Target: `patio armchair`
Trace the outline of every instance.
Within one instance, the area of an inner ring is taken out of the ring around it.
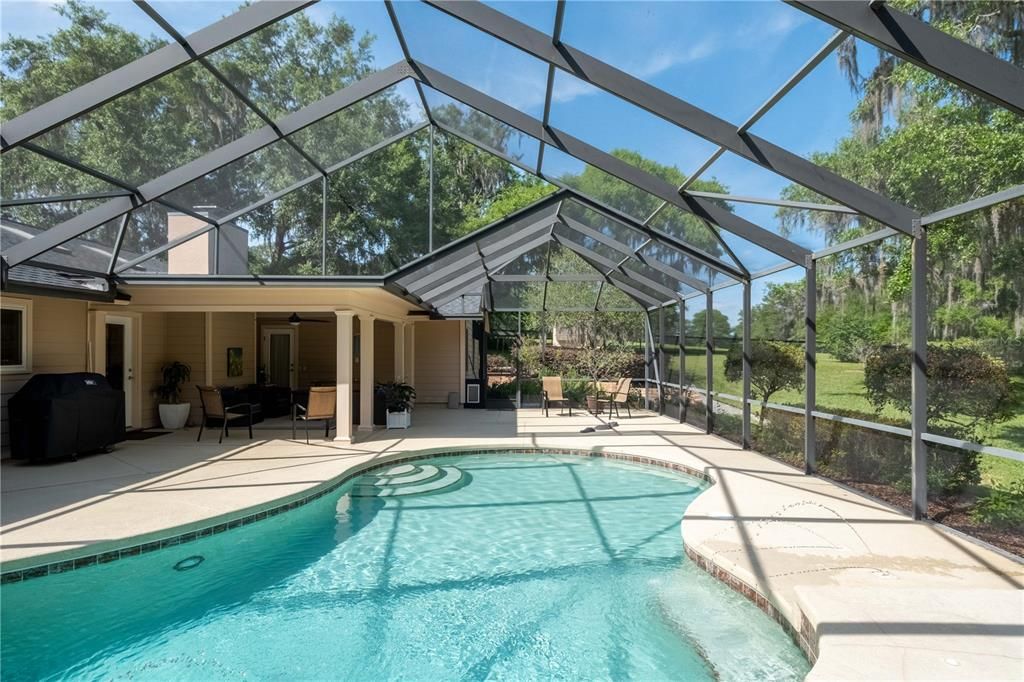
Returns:
[[[212,386],[197,386],[203,414],[201,419],[199,433],[197,437],[197,443],[201,440],[204,427],[208,426],[208,419],[221,419],[221,429],[218,443],[222,443],[224,436],[229,435],[228,428],[228,422],[232,419],[247,417],[249,438],[253,438],[252,430],[253,418],[252,404],[244,403],[226,406],[220,389]]]
[[[549,416],[549,406],[553,403],[557,403],[564,410],[564,406],[568,406],[569,412],[569,416],[572,416],[572,406],[570,401],[563,395],[562,388],[562,380],[560,376],[542,377],[542,384],[543,407],[546,417]]]
[[[293,404],[292,419],[292,440],[296,437],[295,428],[297,419],[303,421],[305,426],[306,441],[309,445],[309,422],[323,420],[325,428],[324,438],[328,438],[331,419],[335,419],[337,391],[337,386],[312,386],[309,390],[307,405],[302,405],[298,403]]]
[[[619,405],[624,405],[627,410],[627,416],[631,418],[631,411],[628,403],[632,379],[628,377],[623,377],[617,382],[614,392],[610,395],[609,413],[609,417],[613,408],[616,417],[620,417],[619,409]]]

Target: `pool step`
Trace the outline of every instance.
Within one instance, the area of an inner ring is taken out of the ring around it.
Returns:
[[[441,477],[417,484],[398,486],[386,488],[380,493],[380,497],[394,497],[427,493],[439,491],[457,484],[461,480],[463,473],[460,469],[453,467],[440,467]]]
[[[389,470],[382,475],[368,475],[360,478],[351,491],[352,497],[386,497],[390,498],[439,492],[455,487],[459,487],[468,481],[468,475],[456,467],[425,464],[426,465],[402,465]]]
[[[413,467],[413,471],[408,472],[404,472],[400,475],[391,475],[394,470],[390,471],[383,477],[378,480],[376,485],[381,487],[394,486],[399,486],[416,483],[427,482],[434,479],[440,478],[442,474],[438,467],[431,465],[424,465],[421,467]]]

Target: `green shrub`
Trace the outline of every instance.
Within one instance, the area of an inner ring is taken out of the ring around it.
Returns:
[[[928,444],[928,468],[927,472],[929,496],[943,496],[959,495],[967,489],[980,483],[980,456],[976,452]]]
[[[516,394],[516,384],[514,380],[506,382],[488,385],[488,394],[490,397],[503,398],[514,398]]]
[[[833,420],[817,419],[816,424],[816,457],[818,469],[824,476],[843,481],[887,485],[898,491],[909,492],[911,488],[911,459],[910,440],[906,437]],[[979,482],[978,462],[976,453],[930,445],[928,452],[928,470],[929,492],[931,497],[954,495]],[[764,427],[754,433],[754,446],[758,451],[799,466],[803,464],[804,415],[769,409]],[[846,410],[835,410],[836,415],[900,426],[898,421],[879,418],[869,414]]]
[[[547,347],[542,354],[538,343],[524,344],[520,352],[521,365],[524,373],[533,376],[550,376],[575,377],[602,381],[613,380],[623,376],[635,377],[643,375],[643,356],[627,346],[608,345],[604,347],[588,348]]]
[[[523,378],[520,381],[520,392],[522,396],[540,396],[542,392],[542,384],[539,379]]]
[[[803,359],[801,351],[793,345],[770,341],[753,340],[751,346],[751,397],[761,400],[759,427],[763,427],[766,404],[774,393],[787,388],[795,388],[801,385],[803,377]],[[725,377],[731,381],[738,381],[742,379],[743,358],[742,353],[742,344],[734,344],[728,351],[725,364]]]
[[[575,376],[563,377],[563,394],[569,399],[577,404],[584,404],[586,400],[587,395],[593,391],[591,390],[592,382],[588,379]]]
[[[977,442],[980,428],[1008,419],[1013,416],[1012,385],[1005,364],[989,355],[969,341],[951,344],[928,343],[927,371],[928,383],[928,428],[940,434]],[[889,406],[908,413],[911,407],[911,350],[904,348],[888,348],[872,354],[865,363],[865,383],[868,399],[878,412]]]
[[[1001,528],[1019,527],[1024,526],[1024,479],[1017,479],[1011,483],[1009,490],[993,489],[989,495],[979,500],[976,506],[971,512],[971,516],[976,522]]]
[[[868,315],[860,311],[845,312],[831,311],[821,314],[818,319],[819,341],[821,346],[841,362],[862,362],[886,343],[889,335],[889,323],[887,319]]]
[[[777,410],[773,410],[769,408],[764,426],[753,434],[754,448],[761,453],[783,461],[791,465],[802,468],[804,461],[804,428],[803,415]]]

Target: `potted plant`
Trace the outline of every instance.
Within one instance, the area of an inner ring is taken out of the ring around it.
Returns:
[[[181,402],[181,386],[190,379],[191,369],[189,365],[178,361],[174,361],[162,366],[162,373],[163,383],[156,387],[154,393],[160,400],[158,409],[161,423],[163,428],[171,430],[180,429],[185,426],[192,406],[189,402]]]
[[[377,393],[383,400],[387,416],[386,421],[386,429],[399,428],[408,428],[411,424],[411,414],[412,404],[416,394],[415,389],[408,384],[397,382],[377,384]]]

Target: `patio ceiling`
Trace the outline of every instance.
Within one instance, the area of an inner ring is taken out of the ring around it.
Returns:
[[[479,2],[428,0],[425,4],[489,40],[510,46],[548,70],[541,118],[529,115],[514,103],[478,90],[431,64],[432,57],[412,50],[395,5],[384,3],[404,59],[360,76],[327,95],[273,115],[239,87],[224,56],[232,45],[316,4],[264,0],[186,35],[147,1],[135,3],[169,38],[165,46],[4,122],[1,151],[73,171],[97,190],[48,195],[32,183],[1,199],[4,283],[30,268],[61,269],[114,281],[237,281],[247,275],[221,271],[221,255],[245,218],[295,193],[322,188],[322,258],[320,272],[282,279],[379,284],[442,314],[463,315],[485,310],[613,310],[658,307],[756,277],[729,244],[737,239],[777,258],[781,266],[809,267],[816,255],[804,245],[735,213],[725,202],[763,204],[863,216],[884,226],[873,238],[899,233],[912,234],[930,218],[749,132],[751,127],[822,63],[849,35],[854,35],[1014,112],[1024,113],[1024,71],[878,2],[792,2],[793,7],[840,29],[739,126],[565,43],[565,2],[556,2],[552,30],[548,34]],[[253,124],[216,148],[196,150],[183,165],[134,178],[115,177],[53,144],[55,134],[169,74],[194,67],[243,107]],[[428,133],[431,166],[427,248],[407,254],[392,254],[388,240],[374,256],[381,264],[373,274],[330,273],[327,267],[327,188],[332,179],[393,146]],[[550,117],[556,73],[565,74],[687,134],[713,144],[714,152],[679,186],[553,125]],[[447,245],[435,245],[434,132],[463,140],[558,188],[553,194]],[[736,155],[766,172],[783,177],[835,203],[797,201],[699,191],[691,185],[724,154]],[[647,215],[633,215],[593,189],[574,185],[548,167],[555,154],[573,160],[656,207]],[[423,117],[376,122],[358,139],[339,137],[346,116],[363,115],[400,88],[408,88]],[[167,275],[157,261],[182,245],[198,238],[209,239],[215,254],[212,274],[182,278]],[[197,222],[187,232],[150,239],[145,248],[127,248],[125,238],[171,212],[189,215]],[[8,213],[49,204],[81,208],[53,225],[23,224]],[[268,166],[279,170],[254,193],[233,196],[234,181]],[[1022,195],[1019,187],[970,202],[972,210]],[[60,254],[71,250],[90,254],[71,265]],[[511,150],[513,142],[536,151],[536,159]],[[251,281],[273,283],[275,276],[249,274]],[[967,209],[951,206],[943,215]]]

